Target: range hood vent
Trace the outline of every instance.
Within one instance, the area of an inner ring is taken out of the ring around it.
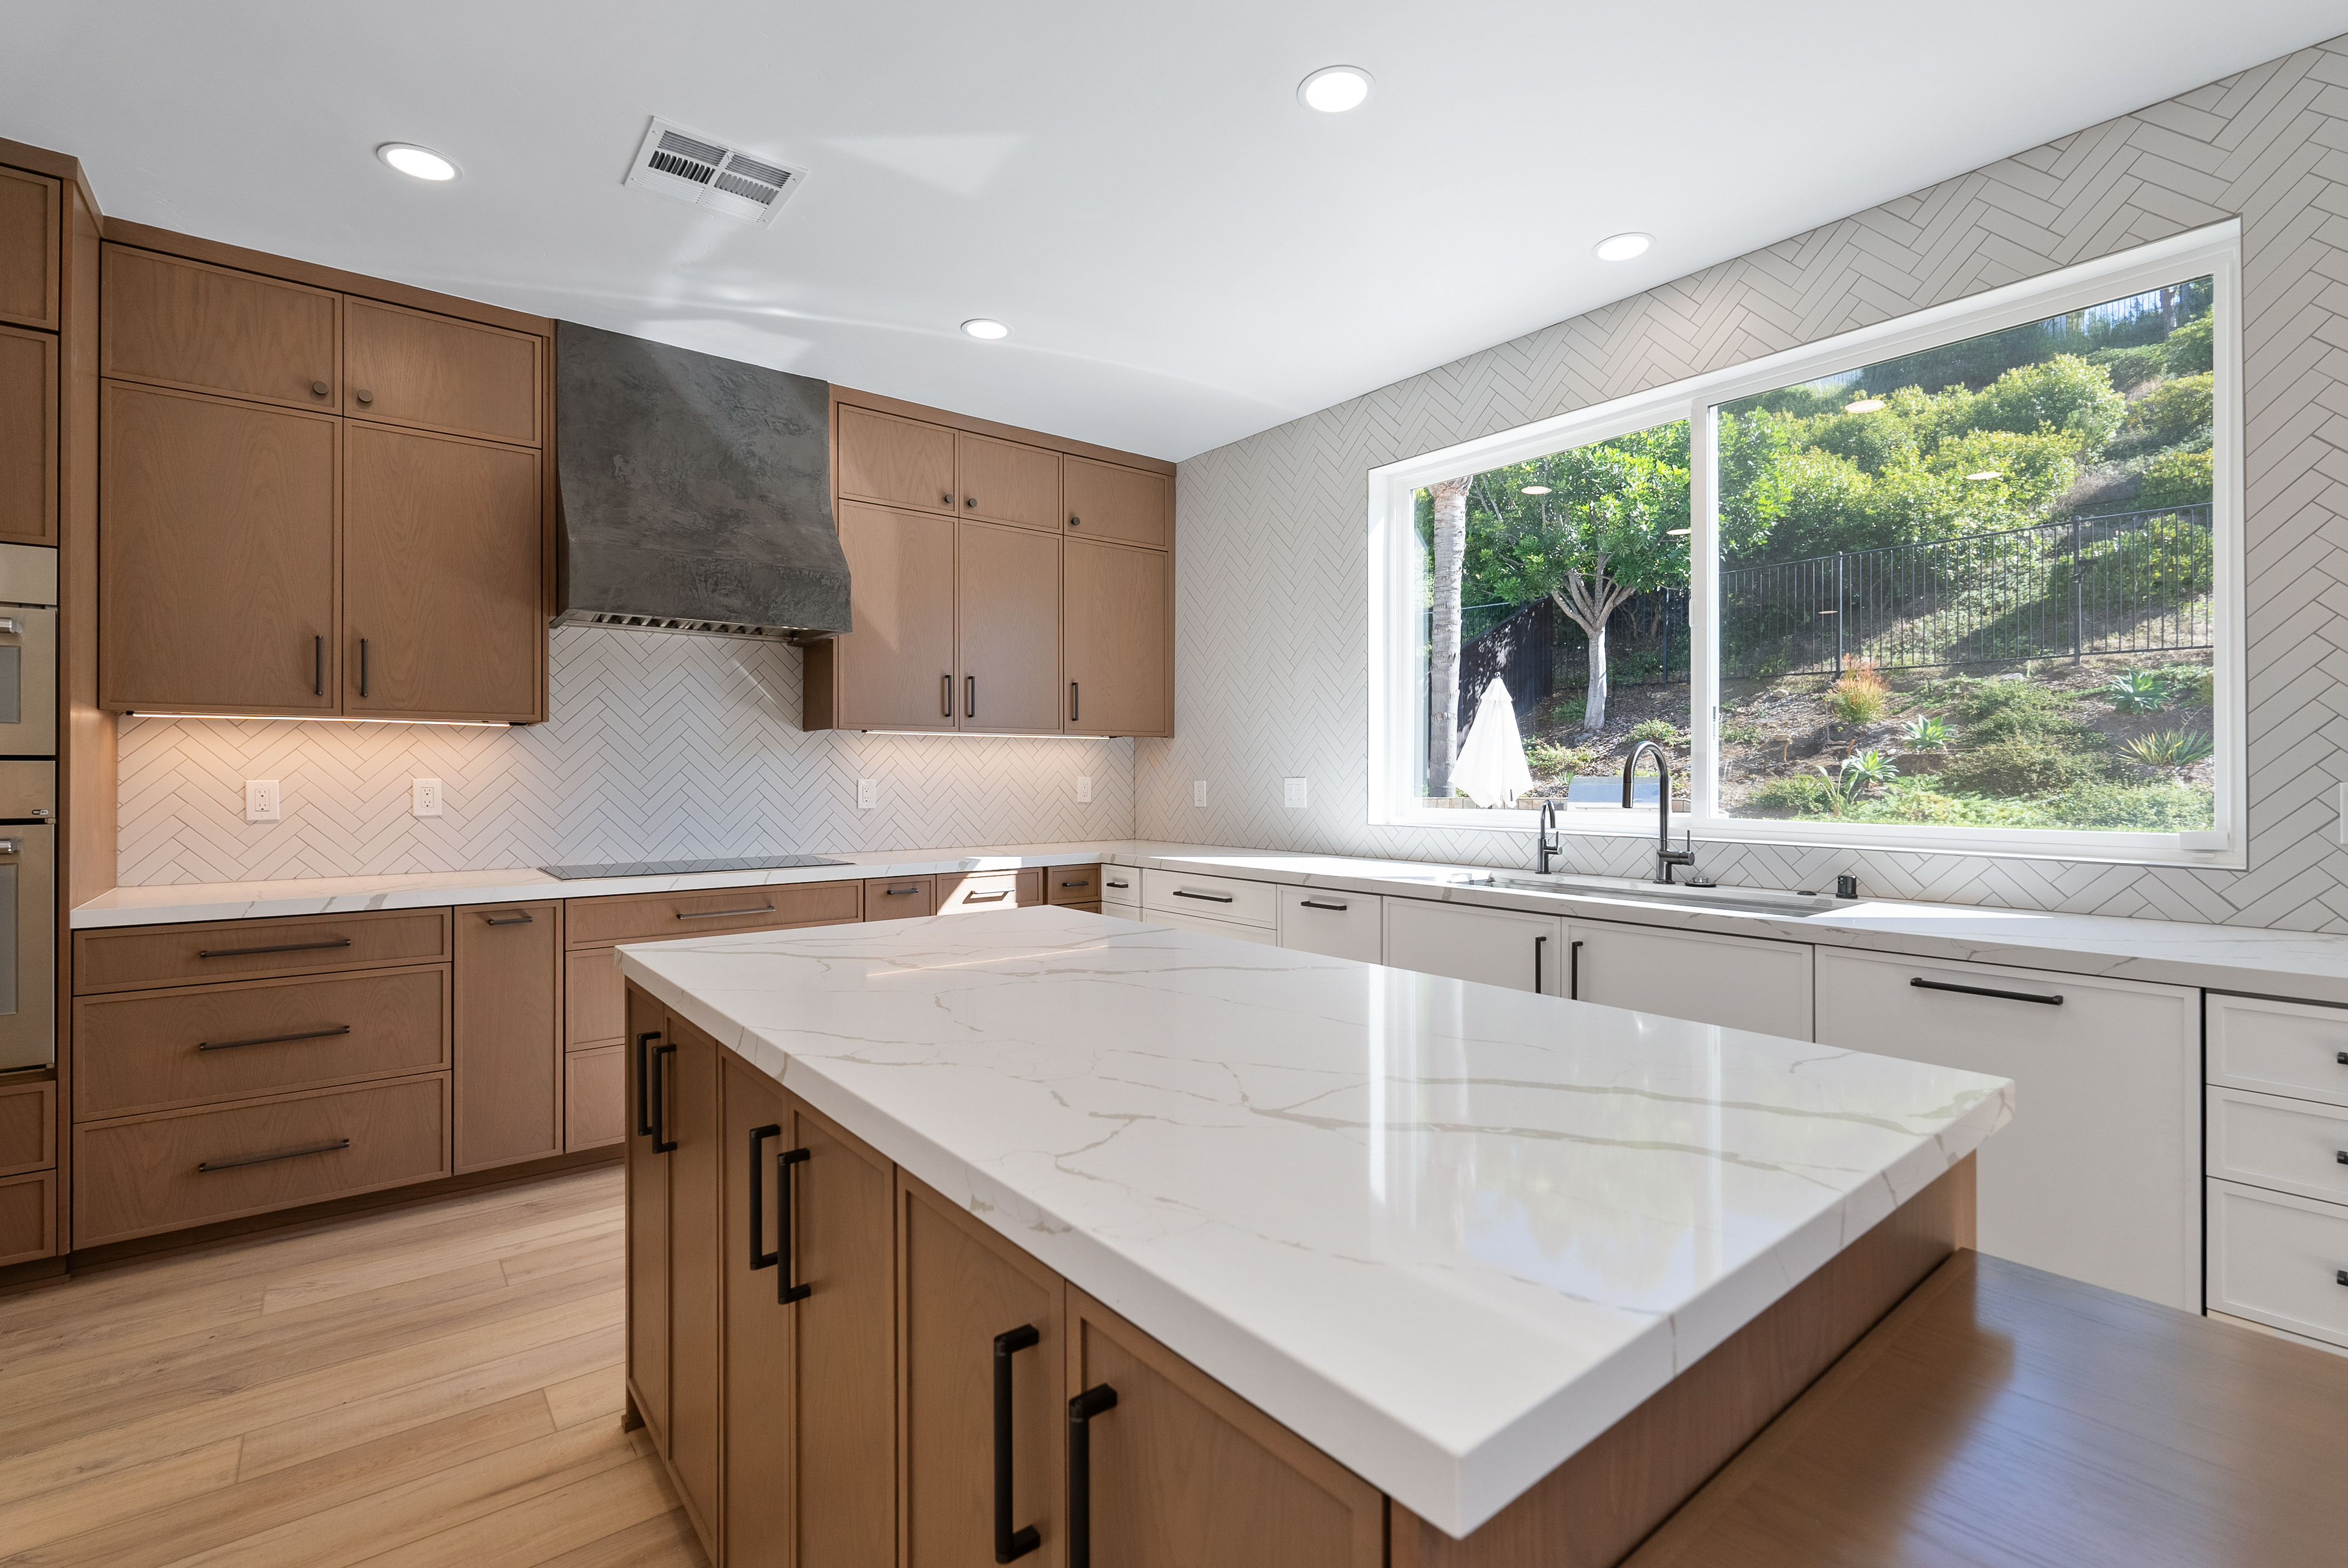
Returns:
[[[850,573],[833,526],[830,502],[828,383],[565,322],[557,326],[557,436],[561,545],[558,575],[561,610],[553,623],[737,637],[808,639],[850,630]]]
[[[805,179],[805,170],[749,156],[717,140],[654,117],[624,182],[765,227]]]

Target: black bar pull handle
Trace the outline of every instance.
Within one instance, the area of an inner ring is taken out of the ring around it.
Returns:
[[[1569,999],[1578,999],[1580,953],[1584,944],[1581,940],[1573,940],[1569,943]]]
[[[199,949],[197,956],[203,958],[261,955],[286,952],[333,949],[351,947],[353,943],[351,938],[337,938],[325,941],[217,949]]]
[[[345,1150],[352,1146],[352,1141],[346,1137],[318,1144],[269,1153],[216,1162],[201,1162],[197,1167],[198,1173],[210,1173],[293,1158]]]
[[[1072,681],[1070,684],[1070,710],[1069,716],[1071,723],[1079,722],[1079,687],[1078,682]]]
[[[1006,1564],[1035,1550],[1041,1542],[1038,1529],[1033,1524],[1014,1529],[1014,1486],[1013,1356],[1040,1344],[1039,1330],[1030,1323],[997,1335],[994,1339],[994,1414],[993,1430],[995,1562]]]
[[[1533,993],[1538,994],[1541,993],[1543,976],[1543,961],[1547,935],[1535,937],[1533,960]]]
[[[975,712],[974,688],[975,684],[974,675],[967,675],[966,680],[966,696],[965,717],[974,718]]]
[[[1066,1568],[1091,1568],[1089,1521],[1089,1420],[1117,1404],[1116,1389],[1101,1383],[1069,1399],[1066,1469],[1067,1485]]]
[[[950,720],[953,715],[951,697],[951,674],[941,674],[942,716]]]
[[[672,1152],[678,1147],[677,1142],[666,1136],[664,1093],[664,1075],[662,1058],[676,1053],[677,1048],[673,1042],[654,1047],[651,1062],[652,1119],[653,1151],[657,1154]]]
[[[638,1033],[635,1039],[637,1132],[640,1136],[652,1137],[656,1134],[651,1112],[648,1065],[649,1042],[660,1039],[659,1031]]]
[[[359,641],[359,671],[358,695],[364,699],[368,695],[369,671],[369,641],[364,638]]]
[[[770,901],[757,907],[742,907],[713,911],[693,912],[677,912],[676,918],[681,920],[746,916],[775,912],[775,905]]]
[[[224,1050],[272,1043],[287,1042],[346,1035],[352,1033],[352,1025],[328,1027],[314,1030],[213,1042],[200,1042],[195,1049],[200,1051]]]
[[[314,694],[323,696],[323,635],[314,635]]]
[[[1212,901],[1229,904],[1235,902],[1235,896],[1219,895],[1178,889],[1173,892],[1173,897],[1206,901]]]
[[[1920,977],[1910,979],[1911,988],[1973,995],[2043,1005],[2061,1006],[2065,999],[2061,994],[2043,995],[1928,980]]]
[[[748,1171],[749,1267],[753,1272],[778,1265],[781,1252],[763,1250],[765,1230],[764,1200],[764,1172],[759,1157],[764,1143],[768,1139],[780,1137],[782,1131],[780,1124],[768,1124],[749,1130],[748,1137]]]
[[[526,911],[520,911],[503,917],[483,917],[485,926],[499,927],[534,923],[534,917]]]
[[[1334,912],[1346,912],[1349,907],[1346,903],[1321,901],[1304,899],[1300,901],[1300,907],[1313,909]]]
[[[777,1254],[778,1264],[778,1305],[788,1305],[805,1298],[812,1293],[810,1284],[791,1282],[793,1274],[791,1167],[809,1160],[809,1151],[804,1147],[778,1152],[777,1158]]]

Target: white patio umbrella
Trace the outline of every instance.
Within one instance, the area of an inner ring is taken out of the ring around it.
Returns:
[[[1534,782],[1528,764],[1510,696],[1502,680],[1495,678],[1486,690],[1452,772],[1452,783],[1479,807],[1505,806],[1531,789]]]

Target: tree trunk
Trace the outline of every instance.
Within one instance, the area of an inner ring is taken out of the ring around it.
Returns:
[[[1439,482],[1428,487],[1433,503],[1431,618],[1426,792],[1431,798],[1448,799],[1454,793],[1451,777],[1458,745],[1459,678],[1466,517],[1471,477]]]
[[[1609,689],[1607,665],[1608,661],[1607,617],[1597,618],[1595,629],[1588,631],[1588,680],[1582,728],[1592,733],[1605,725]]]

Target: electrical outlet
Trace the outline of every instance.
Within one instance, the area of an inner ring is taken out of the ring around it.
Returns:
[[[1080,803],[1089,803],[1092,799],[1092,779],[1086,775],[1078,775],[1076,784],[1076,798]]]
[[[278,821],[281,816],[279,781],[274,779],[250,779],[245,782],[245,818],[249,823]]]
[[[872,779],[859,779],[857,788],[857,804],[859,809],[872,809],[877,807],[878,798],[878,782]]]
[[[1303,777],[1289,777],[1283,779],[1283,805],[1288,808],[1304,808],[1307,804],[1307,779]]]
[[[1195,807],[1204,807],[1207,804],[1207,780],[1198,780],[1194,782],[1193,803]]]
[[[443,815],[443,787],[441,779],[418,777],[411,780],[411,815],[417,818],[437,818]]]

